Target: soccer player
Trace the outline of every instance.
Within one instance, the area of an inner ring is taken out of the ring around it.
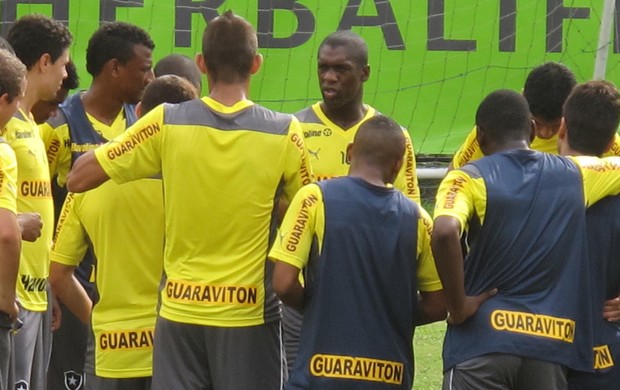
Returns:
[[[78,88],[79,84],[79,78],[76,67],[71,60],[66,66],[67,76],[63,81],[61,87],[53,100],[42,100],[37,102],[33,107],[31,112],[37,124],[41,124],[47,121],[50,117],[54,117],[58,111],[58,107],[67,97],[71,90]]]
[[[98,149],[83,156],[74,165],[67,183],[69,190],[79,192],[96,187],[110,178],[119,184],[161,173],[163,178],[166,227],[164,267],[167,280],[162,293],[162,304],[156,324],[153,363],[153,389],[208,388],[217,389],[280,389],[285,375],[282,364],[278,302],[269,282],[273,266],[266,261],[271,231],[275,233],[272,216],[275,202],[281,190],[289,200],[301,186],[310,182],[313,178],[299,124],[292,116],[276,113],[259,106],[247,99],[251,76],[259,70],[263,58],[257,53],[257,34],[248,22],[229,11],[209,22],[203,35],[203,49],[197,60],[201,71],[206,73],[210,88],[210,96],[172,106],[159,106],[142,118],[124,134]]]
[[[93,80],[88,90],[70,96],[59,108],[57,115],[49,119],[41,128],[46,146],[50,175],[57,178],[56,182],[61,189],[55,193],[56,210],[59,215],[64,199],[64,187],[68,171],[78,156],[119,135],[136,120],[135,105],[139,101],[146,86],[153,78],[152,65],[152,54],[154,44],[147,32],[137,26],[123,22],[103,23],[90,39],[86,51],[86,67]],[[63,319],[60,329],[54,333],[51,365],[48,374],[50,390],[65,390],[65,382],[83,382],[84,357],[88,328],[62,305]],[[92,289],[91,278],[93,263],[91,250],[76,271],[76,276],[89,293]]]
[[[338,31],[327,36],[319,47],[317,64],[319,85],[323,100],[295,114],[301,123],[313,170],[317,179],[320,180],[347,175],[350,164],[346,157],[346,148],[353,139],[362,122],[378,114],[376,110],[363,102],[363,86],[370,76],[370,66],[368,62],[368,48],[363,39],[352,31]],[[393,184],[409,198],[419,203],[420,197],[417,180],[414,151],[410,137],[407,131],[403,129],[407,144],[402,168]]]
[[[190,82],[196,89],[199,94],[202,89],[201,72],[193,60],[186,56],[178,54],[171,54],[158,61],[154,68],[154,73],[157,78],[164,75],[176,75],[184,78]]]
[[[349,31],[338,31],[327,36],[319,47],[317,65],[319,85],[323,100],[295,114],[300,121],[315,177],[320,180],[347,175],[350,164],[346,156],[346,148],[353,139],[361,124],[366,120],[378,114],[374,108],[363,103],[363,86],[370,76],[370,66],[368,62],[368,49],[364,40],[358,35]],[[416,173],[416,162],[412,143],[408,132],[403,129],[407,144],[402,168],[392,184],[409,198],[419,203],[420,197]],[[303,315],[283,305],[283,321],[284,339],[289,369],[294,365]]]
[[[413,382],[413,360],[412,341],[415,325],[445,319],[445,301],[430,249],[431,219],[423,209],[391,186],[401,168],[407,142],[401,127],[389,118],[379,115],[367,120],[361,125],[347,151],[350,167],[349,176],[308,185],[299,191],[291,203],[269,257],[276,262],[273,279],[274,289],[283,302],[299,310],[305,309],[299,352],[287,389],[332,389],[373,387],[411,389]],[[305,286],[300,285],[299,274],[305,268]],[[372,375],[363,370],[362,366],[372,367]]]
[[[86,382],[90,389],[149,390],[151,385],[152,367],[152,345],[160,282],[163,268],[164,224],[161,178],[147,178],[122,185],[107,182],[95,190],[82,194],[70,194],[65,203],[57,231],[56,241],[51,256],[50,280],[53,290],[75,315],[85,323],[90,323],[93,335],[86,356]],[[176,103],[197,98],[194,87],[187,81],[177,76],[168,75],[156,79],[147,86],[138,109],[147,113],[155,106],[165,102]],[[97,259],[95,283],[100,300],[94,306],[86,291],[74,276],[74,270],[83,257],[89,244],[93,248]],[[101,207],[100,199],[110,199],[115,207]],[[118,222],[118,214],[123,215],[122,223]]]
[[[476,114],[477,138],[485,157],[450,172],[440,186],[435,211],[435,223],[431,244],[447,299],[449,325],[444,345],[444,389],[477,389],[498,386],[515,389],[564,389],[566,385],[565,369],[592,370],[592,346],[591,289],[588,272],[584,206],[592,204],[606,196],[620,192],[620,158],[565,158],[531,150],[528,146],[533,126],[526,99],[513,91],[501,90],[488,95],[480,105]],[[464,263],[458,236],[474,218],[480,219],[481,228]],[[478,295],[494,295],[482,304]]]
[[[19,309],[16,303],[16,284],[19,266],[21,241],[20,229],[17,222],[16,213],[17,163],[14,152],[4,139],[0,137],[0,173],[2,178],[0,182],[0,390],[14,389],[13,364],[12,359],[14,355],[12,330],[17,318]],[[15,113],[25,90],[26,78],[25,80],[26,69],[22,62],[6,50],[0,50],[0,129],[4,130],[7,123]]]
[[[605,390],[612,390],[617,388],[620,381],[620,367],[616,365],[620,357],[620,327],[618,323],[606,321],[603,316],[604,300],[616,297],[620,291],[620,261],[618,261],[618,244],[620,240],[620,196],[612,196],[604,199],[587,209],[586,218],[588,245],[588,254],[592,268],[590,273],[594,290],[594,373],[569,371],[568,382],[570,389]],[[620,93],[612,83],[604,81],[592,81],[575,87],[565,103],[563,121],[558,134],[560,154],[576,156],[600,156],[609,149],[613,142],[620,120]]]
[[[524,85],[523,92],[536,125],[535,137],[531,144],[531,149],[557,154],[557,135],[561,122],[563,104],[573,88],[577,83],[574,75],[569,68],[562,64],[554,62],[547,62],[533,69],[529,74]],[[458,168],[471,161],[481,158],[483,154],[477,141],[475,127],[468,135],[464,143],[457,151],[453,157],[451,164],[451,168]],[[620,155],[620,137],[616,136],[613,147],[605,155]]]
[[[7,38],[17,56],[26,66],[27,85],[24,97],[20,102],[18,111],[8,123],[4,137],[15,152],[18,166],[17,189],[17,212],[34,212],[40,214],[42,221],[41,237],[34,242],[23,242],[17,288],[17,295],[20,306],[20,318],[25,325],[15,336],[16,384],[17,389],[44,389],[46,372],[49,360],[51,337],[50,323],[45,321],[48,308],[47,283],[49,264],[49,253],[53,231],[53,208],[47,159],[39,129],[31,114],[31,109],[37,101],[53,99],[67,74],[65,66],[69,61],[68,49],[72,41],[72,36],[66,27],[61,23],[40,15],[28,15],[17,20],[10,29]]]

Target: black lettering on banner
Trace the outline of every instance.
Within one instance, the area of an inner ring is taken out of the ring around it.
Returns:
[[[191,47],[192,27],[192,15],[195,13],[201,13],[206,23],[208,23],[219,15],[217,8],[221,6],[225,0],[208,0],[202,1],[180,0],[175,0],[175,8],[176,12],[175,21],[175,47]]]
[[[314,15],[311,10],[302,4],[295,0],[258,0],[258,7],[257,34],[259,47],[264,48],[291,48],[299,46],[308,41],[312,36],[314,32],[316,23]],[[275,14],[277,10],[291,11],[297,19],[297,29],[289,37],[275,37]]]
[[[389,0],[373,0],[375,4],[377,12],[376,16],[358,15],[362,0],[349,0],[344,13],[338,27],[338,30],[349,30],[354,26],[374,26],[381,27],[388,50],[405,50],[405,44],[400,31],[391,5]]]
[[[564,7],[564,0],[547,0],[546,39],[546,52],[550,53],[557,52],[562,52],[563,30],[563,23],[564,19],[589,19],[590,15],[590,9],[583,7]]]
[[[69,0],[5,0],[1,2],[2,4],[2,16],[0,32],[1,36],[6,36],[14,21],[17,20],[17,8],[19,4],[47,4],[52,6],[52,18],[63,23],[63,24],[68,25],[69,13]]]
[[[516,48],[516,25],[517,7],[516,0],[500,0],[500,14],[499,37],[499,52],[515,52]]]
[[[445,19],[445,0],[428,0],[428,22],[427,29],[428,33],[427,44],[427,49],[434,51],[476,51],[476,40],[467,40],[445,39],[444,33]]]
[[[137,7],[142,8],[144,5],[144,0],[100,0],[100,21],[105,22],[111,22],[116,21],[116,8],[123,7]]]

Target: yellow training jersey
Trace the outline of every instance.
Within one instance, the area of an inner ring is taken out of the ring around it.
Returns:
[[[302,188],[295,196],[288,209],[279,231],[279,237],[275,241],[269,254],[270,258],[287,263],[301,269],[305,268],[310,258],[310,251],[314,241],[318,245],[319,256],[322,247],[325,231],[324,205],[321,189],[315,184],[311,184]],[[417,222],[417,252],[418,257],[417,280],[417,286],[420,291],[429,292],[441,290],[442,286],[436,269],[434,259],[430,247],[430,240],[432,229],[432,220],[426,211],[416,203],[419,211],[419,218]],[[294,245],[287,244],[293,241],[298,244]],[[300,220],[307,221],[299,225]]]
[[[483,224],[486,213],[487,194],[484,180],[480,177],[473,178],[463,170],[456,169],[449,172],[440,185],[437,195],[437,199],[434,213],[435,219],[439,216],[452,216],[460,222],[461,232],[466,229],[469,221],[475,214]],[[602,158],[587,156],[568,156],[578,166],[582,174],[585,205],[590,206],[606,196],[620,194],[620,157],[613,156]]]
[[[319,102],[295,114],[301,123],[302,129],[307,147],[313,171],[318,181],[348,175],[350,162],[346,158],[346,148],[353,140],[361,124],[368,119],[378,114],[374,108],[367,106],[366,114],[362,120],[348,129],[343,129],[328,119],[321,108],[321,103]],[[409,133],[403,128],[406,141],[406,148],[403,166],[394,183],[395,188],[400,190],[409,198],[419,203],[420,195],[416,172],[416,164],[413,146]]]
[[[0,138],[0,208],[3,208],[15,213],[17,212],[17,173],[18,175],[17,164],[15,153],[12,148],[8,145],[4,139]]]
[[[46,291],[49,263],[49,252],[52,241],[54,214],[47,160],[44,145],[41,139],[38,127],[31,116],[19,110],[6,126],[5,139],[15,152],[18,167],[17,174],[17,211],[21,213],[36,212],[40,214],[43,224],[41,235],[35,242],[22,242],[20,262],[17,286],[17,297],[24,308],[31,311],[47,311],[47,295]]]
[[[164,224],[162,185],[160,179],[144,179],[120,185],[110,181],[91,191],[81,194],[69,194],[66,200],[58,222],[56,239],[51,255],[52,261],[71,266],[77,266],[83,258],[90,242],[93,248],[97,262],[95,281],[99,299],[93,309],[91,322],[95,343],[95,367],[97,376],[112,378],[146,377],[152,375],[152,346],[159,286],[163,271]]]
[[[63,113],[59,110],[56,116],[51,118],[46,122],[40,125],[42,136],[45,146],[49,165],[50,177],[52,178],[57,174],[57,181],[58,185],[64,187],[66,180],[66,176],[71,168],[72,152],[84,152],[95,149],[98,145],[93,144],[87,145],[75,145],[71,140],[68,123]],[[123,107],[111,125],[107,125],[87,113],[86,115],[93,128],[107,140],[114,138],[123,132],[126,128],[125,112]]]
[[[155,108],[120,136],[95,151],[96,158],[109,176],[120,183],[161,173],[163,177],[166,222],[165,271],[168,278],[162,294],[161,316],[172,321],[202,325],[229,327],[254,326],[278,318],[278,301],[268,287],[266,260],[270,236],[274,203],[281,191],[289,200],[301,186],[310,182],[313,178],[299,124],[294,117],[273,112],[244,99],[230,107],[206,97],[175,105],[163,105]]]
[[[476,138],[476,126],[472,130],[468,135],[465,141],[453,156],[452,163],[452,168],[459,168],[471,161],[484,157]],[[548,139],[544,139],[537,137],[535,137],[530,146],[531,149],[557,155],[558,153],[558,139],[557,134]],[[614,138],[614,142],[611,149],[603,156],[620,156],[620,137],[617,133]]]

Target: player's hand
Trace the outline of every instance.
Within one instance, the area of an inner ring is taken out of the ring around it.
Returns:
[[[8,300],[5,302],[4,300],[0,300],[0,312],[3,312],[8,315],[11,322],[13,323],[17,320],[18,316],[19,308],[15,300],[13,298],[12,300]]]
[[[52,301],[52,317],[51,328],[52,332],[56,331],[60,328],[62,320],[62,311],[58,300],[53,294]]]
[[[41,231],[43,224],[39,213],[19,213],[17,216],[17,220],[21,231],[22,239],[26,241],[33,242],[37,240],[41,235]]]
[[[449,312],[446,320],[448,324],[452,325],[456,325],[460,324],[464,322],[470,317],[475,314],[478,309],[482,303],[491,297],[497,294],[497,289],[492,289],[476,296],[465,296],[465,302],[461,311],[453,312]]]
[[[604,309],[603,314],[604,319],[610,322],[616,322],[620,321],[620,297],[616,297],[606,301],[604,305]]]

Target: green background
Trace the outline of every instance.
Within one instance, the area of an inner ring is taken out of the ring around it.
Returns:
[[[517,0],[516,25],[516,47],[514,52],[499,52],[499,0],[464,1],[445,0],[444,35],[446,39],[472,39],[477,41],[476,51],[427,51],[428,1],[390,0],[405,46],[405,50],[388,50],[380,27],[354,27],[353,30],[366,38],[370,51],[371,77],[365,87],[365,101],[383,113],[392,116],[411,131],[417,154],[452,154],[471,129],[476,107],[482,98],[491,91],[501,88],[520,90],[527,74],[532,67],[550,60],[562,62],[574,71],[579,81],[586,81],[592,77],[603,0],[564,0],[564,7],[590,7],[589,19],[566,19],[563,23],[563,50],[559,53],[547,53],[545,49],[547,0]],[[260,49],[265,59],[263,68],[253,81],[251,99],[271,108],[287,112],[294,112],[320,99],[316,76],[316,50],[322,39],[337,28],[348,0],[302,0],[298,2],[311,10],[316,20],[315,31],[308,41],[298,47],[283,49]],[[172,52],[193,56],[199,51],[202,31],[206,24],[201,14],[194,14],[192,20],[192,48],[175,47],[175,0],[144,0],[143,7],[117,8],[116,19],[135,23],[149,31],[157,45],[154,54],[156,60]],[[91,82],[84,69],[84,58],[88,39],[99,23],[99,0],[69,0],[69,27],[76,39],[71,51],[80,72],[83,88]],[[258,14],[258,0],[229,0],[218,8],[219,12],[231,9],[256,25]],[[290,11],[276,10],[274,32],[275,37],[288,37],[297,27],[297,20]],[[606,79],[613,81],[620,77],[619,54],[611,53],[611,46]],[[24,5],[18,5],[18,15],[35,12],[51,15],[51,5]],[[377,15],[375,0],[362,0],[359,15]]]

